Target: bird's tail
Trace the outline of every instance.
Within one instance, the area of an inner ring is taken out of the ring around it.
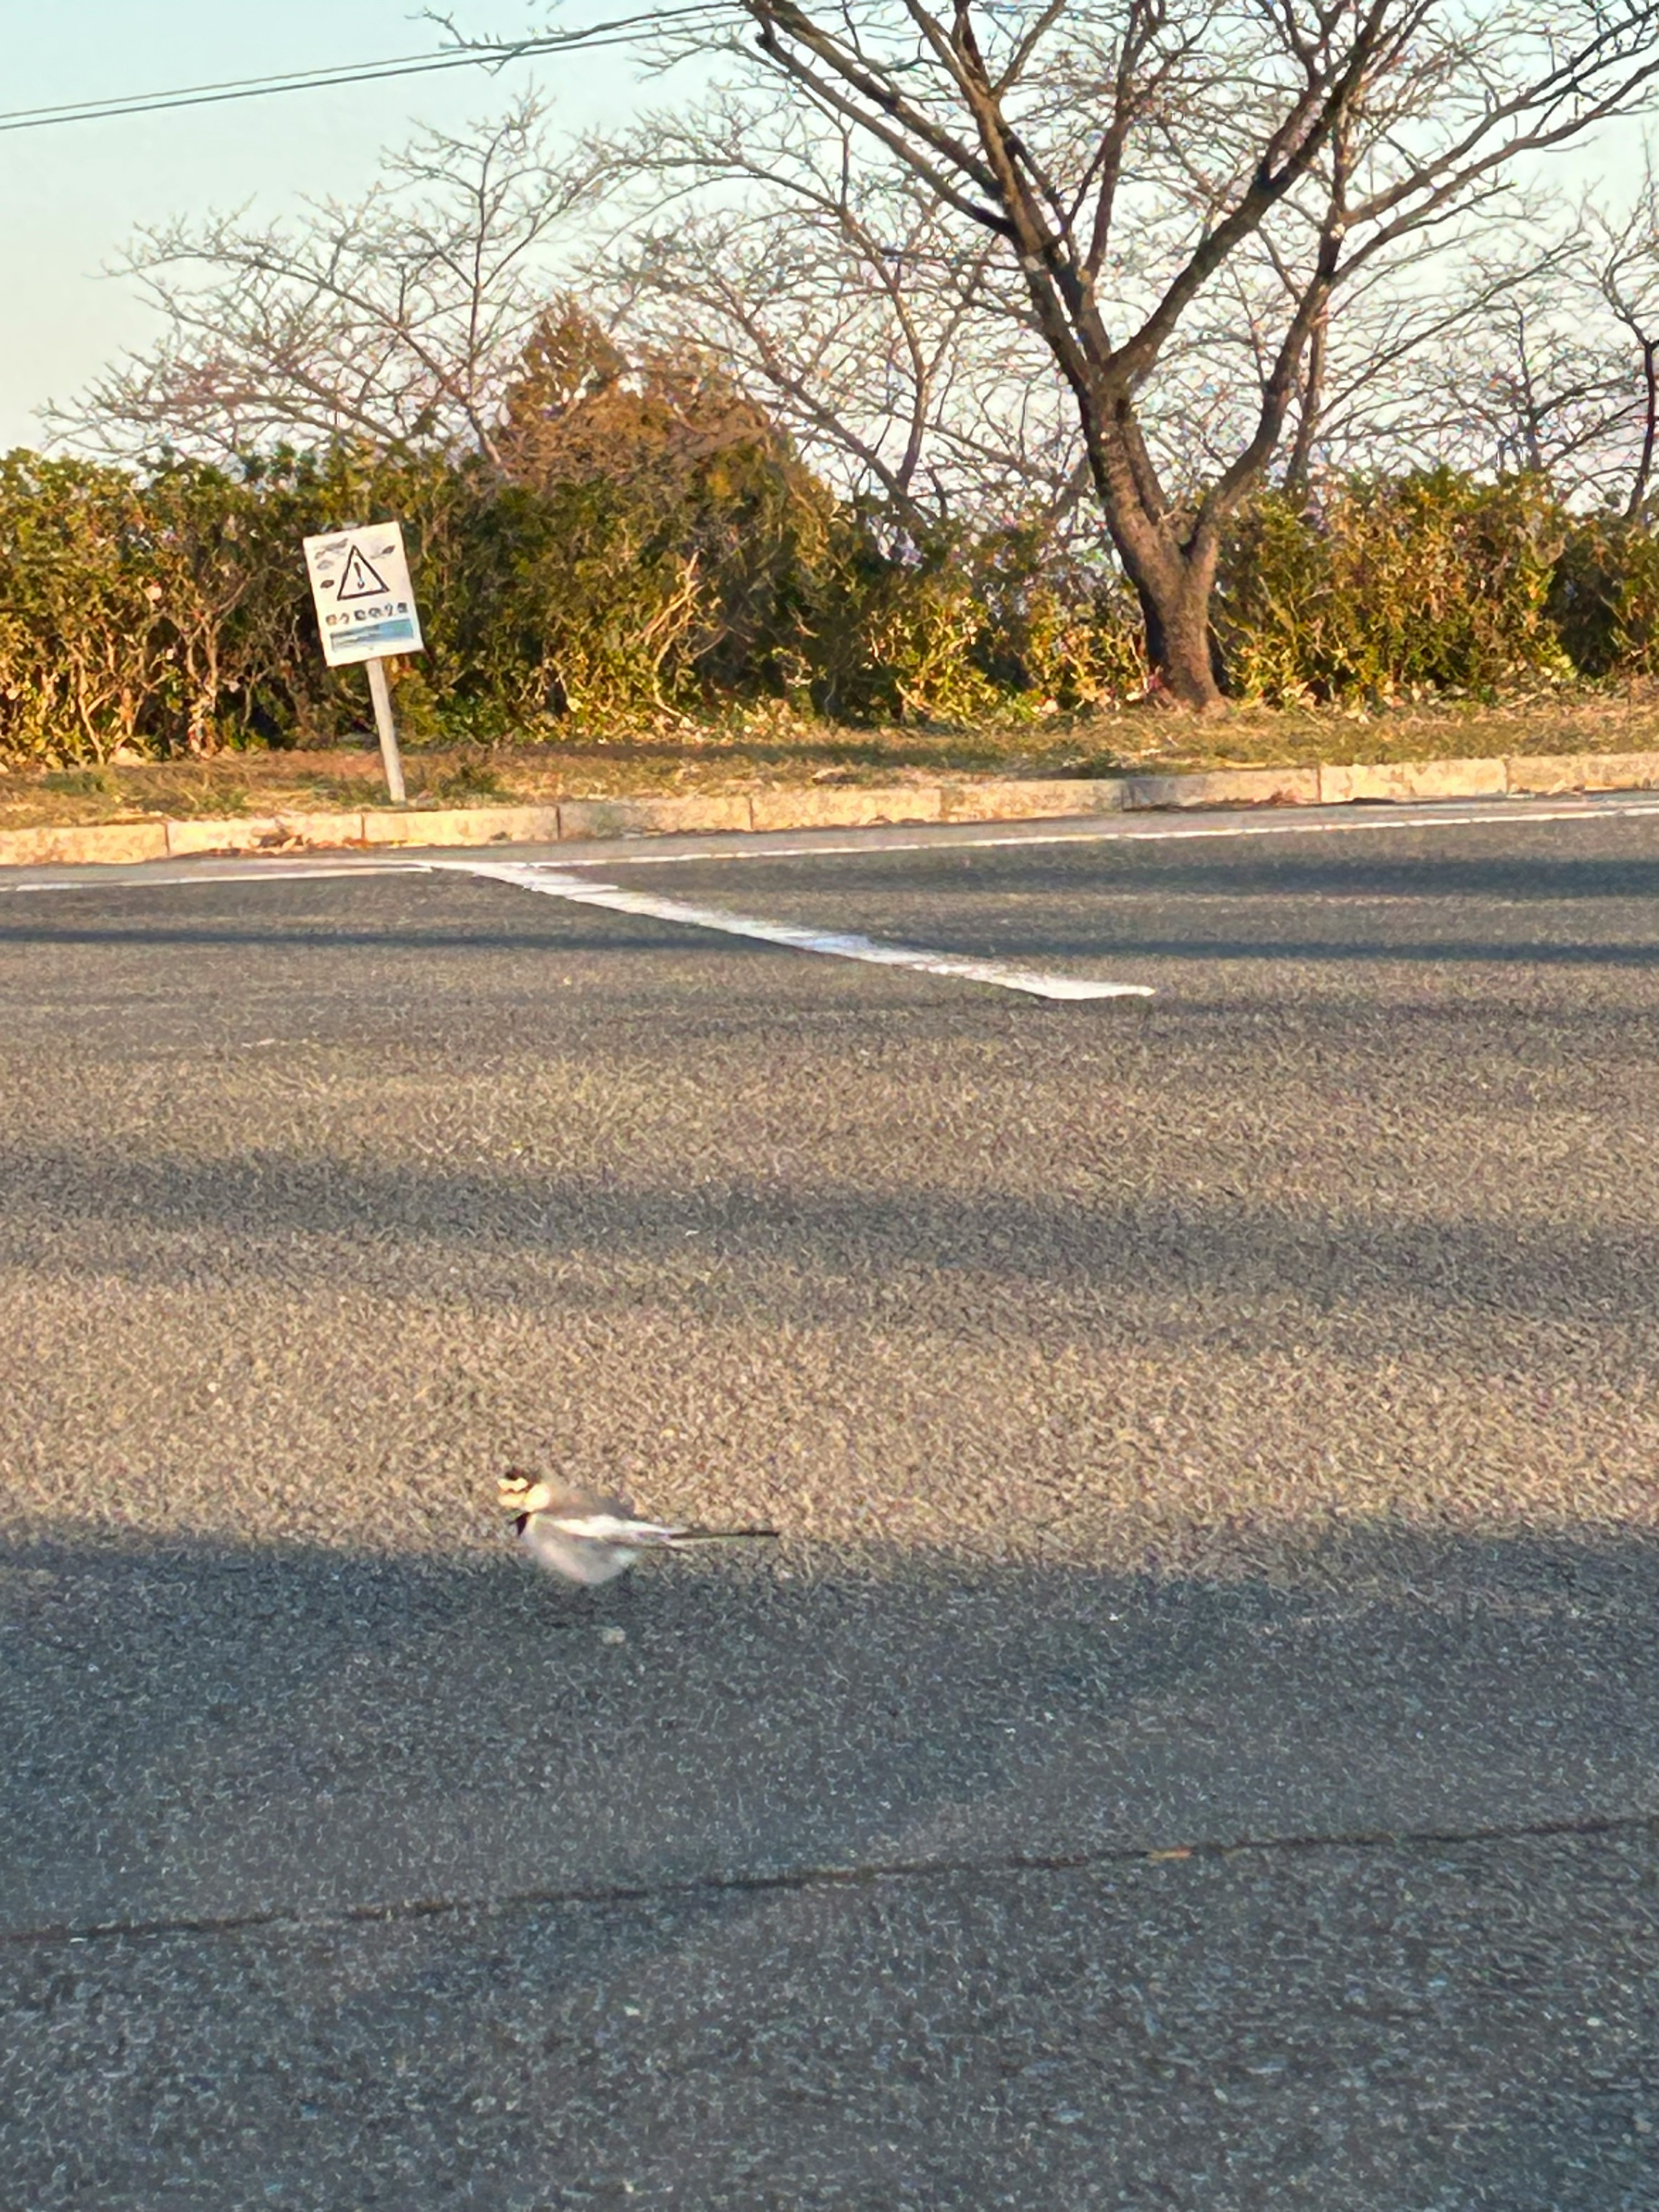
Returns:
[[[668,1540],[673,1546],[690,1544],[778,1539],[780,1532],[774,1528],[757,1527],[716,1529],[696,1527],[678,1528]]]

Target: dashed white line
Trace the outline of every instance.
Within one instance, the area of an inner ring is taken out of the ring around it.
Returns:
[[[626,890],[537,864],[448,861],[433,865],[582,904],[781,945],[796,951],[991,985],[1048,1000],[1071,1001],[1154,995],[1150,986],[1052,974],[1003,963],[883,943],[856,933],[823,931],[768,921],[722,909]]]

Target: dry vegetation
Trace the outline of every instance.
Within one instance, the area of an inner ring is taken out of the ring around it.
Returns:
[[[405,757],[410,801],[415,806],[550,803],[564,798],[723,791],[750,784],[881,783],[941,777],[1069,776],[1311,763],[1659,750],[1659,684],[1648,682],[1613,690],[1547,692],[1496,703],[1439,699],[1376,708],[1279,708],[1242,703],[1215,717],[1134,707],[1017,724],[855,730],[775,710],[754,712],[709,726],[661,717],[603,739],[412,747]],[[232,751],[210,758],[109,763],[102,768],[0,769],[0,829],[374,806],[388,804],[374,744],[367,736],[325,749]]]

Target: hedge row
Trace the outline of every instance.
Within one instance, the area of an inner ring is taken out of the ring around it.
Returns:
[[[741,434],[647,453],[607,472],[501,469],[349,451],[274,457],[236,476],[179,460],[146,475],[20,450],[0,463],[0,755],[14,760],[100,761],[121,747],[155,754],[320,742],[365,720],[362,673],[324,672],[300,556],[301,537],[355,520],[400,517],[410,544],[429,650],[399,681],[401,718],[412,738],[548,736],[665,708],[696,715],[738,698],[775,696],[848,722],[963,719],[1085,706],[1139,692],[1146,675],[1133,599],[1111,568],[1054,552],[1031,531],[941,531],[929,544],[894,544],[879,517],[840,502],[753,419]],[[1568,514],[1532,479],[1486,483],[1443,471],[1400,480],[1337,483],[1310,508],[1266,494],[1234,531],[1216,596],[1216,633],[1233,692],[1278,702],[1433,690],[1490,693],[1542,680],[1659,672],[1659,539],[1650,527]]]

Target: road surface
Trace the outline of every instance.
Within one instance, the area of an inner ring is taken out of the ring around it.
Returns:
[[[7,2212],[677,2209],[1607,2212],[1659,2203],[1658,1344],[1659,808],[1497,806],[752,841],[447,858],[466,866],[19,872],[0,885],[0,2205]],[[656,1563],[605,1592],[574,1595],[520,1568],[491,1511],[494,1474],[510,1461],[624,1484],[653,1512],[779,1523],[775,1557]],[[1030,977],[1151,987],[1153,996],[1034,996]]]

